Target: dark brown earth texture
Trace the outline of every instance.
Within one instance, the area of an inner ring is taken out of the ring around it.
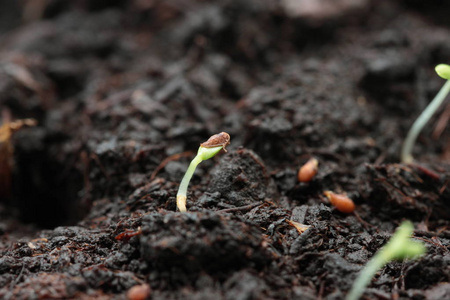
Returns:
[[[450,1],[438,0],[282,0],[72,0],[0,0],[0,107],[2,123],[29,118],[37,120],[38,126],[23,128],[1,144],[13,147],[13,152],[1,151],[2,158],[14,163],[12,169],[3,169],[0,211],[0,299],[214,299],[239,300],[262,299],[344,299],[360,270],[389,239],[402,221],[411,220],[415,226],[414,239],[425,243],[428,252],[417,260],[391,261],[374,276],[362,299],[450,299],[450,101],[445,102],[419,136],[414,149],[414,164],[400,163],[400,147],[411,125],[445,82],[433,70],[438,63],[450,63]],[[227,151],[199,165],[188,189],[187,213],[177,212],[175,199],[179,183],[199,145],[215,133],[226,131],[232,136]],[[327,190],[348,195],[356,204],[355,213],[345,214],[333,207],[322,193]],[[318,174],[308,183],[299,183],[296,176],[300,167],[313,156],[319,160]],[[301,234],[294,226],[295,222],[311,226]]]

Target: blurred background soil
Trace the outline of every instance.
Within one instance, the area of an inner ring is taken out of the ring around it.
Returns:
[[[372,299],[450,299],[450,126],[450,105],[448,100],[422,132],[414,149],[416,164],[399,164],[400,146],[411,124],[444,83],[433,71],[437,63],[450,63],[450,1],[299,0],[204,0],[32,0],[12,1],[0,0],[0,101],[1,123],[33,117],[39,124],[16,131],[10,139],[0,141],[0,156],[13,165],[11,170],[0,159],[0,181],[13,183],[0,185],[0,297],[4,299],[46,299],[51,298],[114,299],[343,299],[361,268],[388,239],[405,218],[415,222],[415,237],[425,243],[429,252],[419,260],[389,263],[376,277],[365,295]],[[222,130],[232,135],[229,151],[201,164],[190,183],[187,214],[176,212],[175,196],[182,177],[199,144]],[[345,214],[335,210],[323,194],[326,189],[347,194],[356,204],[355,214]],[[313,156],[319,160],[319,172],[310,183],[298,183],[297,170]],[[310,228],[302,234],[293,224],[306,224]]]

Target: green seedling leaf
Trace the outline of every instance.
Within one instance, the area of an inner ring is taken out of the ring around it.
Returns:
[[[441,77],[444,79],[449,80],[450,80],[450,66],[446,64],[440,64],[435,67],[435,69],[436,73]]]
[[[423,244],[415,241],[410,238],[413,232],[413,226],[411,222],[405,220],[397,230],[388,243],[384,246],[380,252],[386,262],[393,260],[400,260],[408,258],[415,258],[425,253],[426,249]]]
[[[200,157],[202,161],[207,160],[213,157],[220,152],[223,148],[222,146],[210,148],[207,148],[200,146],[196,155]]]

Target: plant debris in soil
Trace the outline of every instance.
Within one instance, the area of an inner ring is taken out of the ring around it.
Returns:
[[[450,27],[448,2],[346,0],[330,1],[289,0],[279,1],[234,0],[216,1],[179,0],[159,1],[46,0],[42,1],[0,1],[0,106],[4,123],[25,118],[35,119],[38,125],[17,131],[7,140],[0,140],[0,161],[8,161],[8,169],[0,169],[0,254],[0,298],[5,299],[38,299],[59,298],[100,299],[343,299],[366,262],[388,241],[397,226],[406,218],[415,224],[414,238],[425,243],[428,251],[420,260],[388,263],[372,281],[364,296],[373,299],[450,299],[450,174],[449,105],[444,105],[421,134],[414,149],[415,164],[398,164],[401,145],[410,125],[443,84],[433,70],[437,63],[450,63]],[[176,194],[179,183],[199,144],[214,133],[228,131],[232,142],[227,152],[198,166],[188,189],[187,213],[176,212]],[[347,196],[355,202],[355,212],[339,212],[322,193],[327,190]],[[312,157],[318,160],[318,171],[311,180],[298,182],[298,170]],[[6,173],[12,183],[4,187]]]

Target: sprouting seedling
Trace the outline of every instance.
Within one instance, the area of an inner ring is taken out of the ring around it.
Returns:
[[[404,221],[399,227],[388,243],[372,258],[361,272],[360,274],[346,298],[346,300],[358,300],[376,272],[389,262],[393,260],[402,260],[408,258],[414,259],[426,252],[426,248],[422,243],[412,240],[411,237],[414,227],[410,221]]]
[[[177,206],[180,212],[186,212],[186,208],[187,190],[189,183],[196,168],[198,164],[205,160],[209,159],[213,157],[223,149],[226,153],[226,146],[230,144],[230,136],[227,132],[222,132],[212,136],[205,142],[201,144],[198,150],[197,154],[191,162],[180,184],[179,189],[177,195]]]
[[[450,66],[445,64],[440,64],[435,67],[436,73],[442,78],[447,80],[433,100],[429,104],[416,120],[409,131],[407,136],[403,144],[401,152],[401,159],[403,163],[410,163],[413,161],[412,150],[415,142],[419,134],[425,125],[440,106],[450,92]]]

